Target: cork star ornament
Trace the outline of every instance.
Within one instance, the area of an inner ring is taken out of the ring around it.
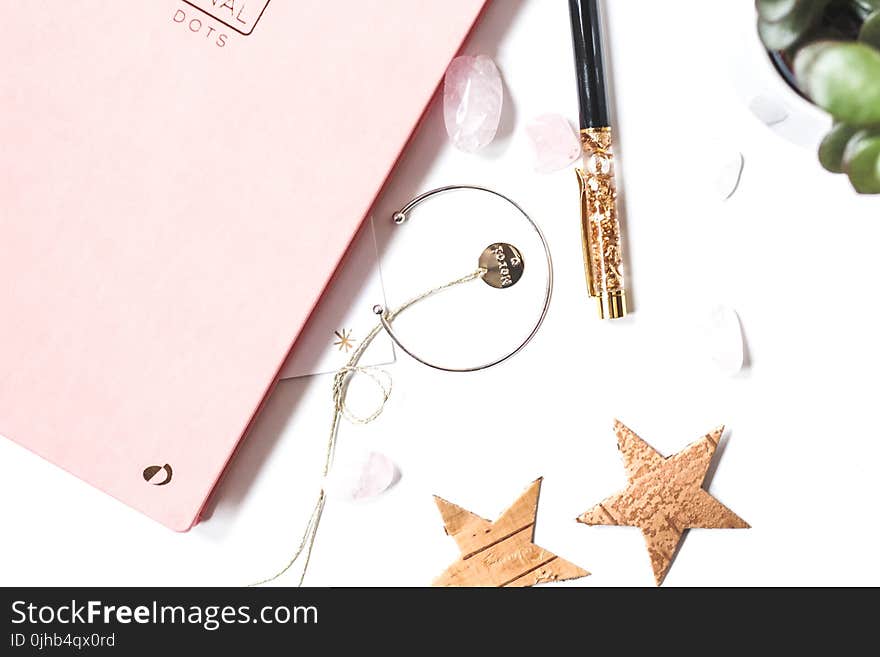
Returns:
[[[657,585],[661,584],[668,571],[685,531],[690,528],[749,528],[748,524],[703,489],[703,482],[724,429],[719,427],[673,456],[665,458],[621,422],[615,420],[615,429],[629,484],[626,489],[607,498],[578,517],[577,521],[589,525],[615,525],[639,527],[643,534]]]
[[[433,582],[434,586],[522,587],[589,576],[588,572],[533,543],[539,494],[542,479],[538,478],[494,523],[489,521],[435,495],[435,501],[442,516],[446,531],[457,543],[461,552],[461,557]]]

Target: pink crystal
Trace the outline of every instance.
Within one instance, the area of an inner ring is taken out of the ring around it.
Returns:
[[[357,450],[351,450],[347,453],[339,456],[325,484],[326,490],[333,495],[345,500],[354,501],[369,499],[378,496],[394,484],[398,477],[398,470],[393,461],[382,453]]]
[[[568,121],[559,114],[545,114],[535,118],[526,126],[526,131],[530,138],[535,152],[535,170],[542,173],[546,173],[562,169],[576,160],[581,155],[581,143]]]
[[[450,64],[446,73],[444,86],[444,117],[446,129],[453,144],[461,150],[472,153],[481,150],[494,139],[500,122],[503,99],[503,87],[500,74],[492,59],[484,55],[456,57]]]

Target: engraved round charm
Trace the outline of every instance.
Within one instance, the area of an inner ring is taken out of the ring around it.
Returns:
[[[500,289],[511,287],[519,281],[524,271],[524,262],[520,251],[515,247],[506,243],[493,243],[484,250],[479,259],[479,266],[487,271],[481,279],[493,288]]]

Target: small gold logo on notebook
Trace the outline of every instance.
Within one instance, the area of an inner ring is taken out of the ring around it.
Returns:
[[[168,464],[163,465],[165,466],[151,465],[144,469],[143,474],[144,481],[156,486],[163,486],[168,484],[172,481],[173,473],[172,467]]]

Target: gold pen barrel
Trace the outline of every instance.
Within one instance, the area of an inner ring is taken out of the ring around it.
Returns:
[[[623,271],[623,261],[614,176],[611,127],[583,128],[580,132],[583,150],[584,168],[577,170],[580,191],[582,242],[587,284],[590,296],[597,299],[601,319],[615,319],[624,317],[627,313]]]

